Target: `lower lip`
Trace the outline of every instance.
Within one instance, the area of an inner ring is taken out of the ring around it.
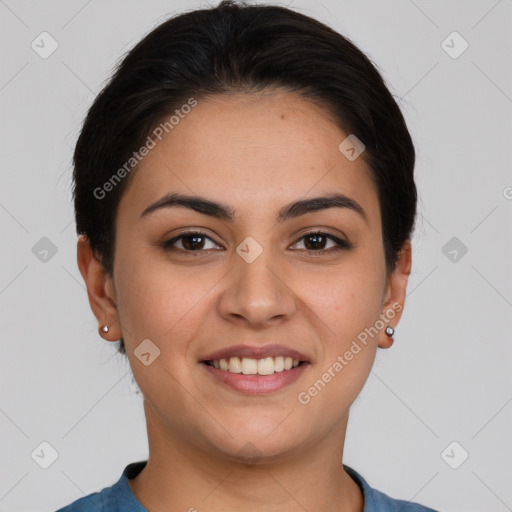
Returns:
[[[294,368],[264,376],[256,374],[251,375],[247,375],[240,373],[234,373],[216,368],[205,363],[200,363],[202,367],[212,375],[226,385],[238,391],[248,394],[256,395],[269,393],[277,391],[292,383],[298,379],[310,364],[306,362]]]

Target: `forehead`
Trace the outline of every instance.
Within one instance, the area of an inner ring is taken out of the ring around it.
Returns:
[[[276,210],[282,204],[310,195],[329,192],[339,192],[353,198],[364,207],[370,217],[379,215],[376,188],[362,156],[351,162],[337,147],[348,137],[333,121],[329,113],[294,93],[275,92],[262,94],[242,94],[209,96],[198,100],[197,106],[179,117],[178,121],[168,133],[164,133],[134,171],[135,175],[124,193],[119,209],[128,205],[140,214],[148,204],[173,191],[210,197],[214,199],[228,199],[242,215],[246,209],[255,212],[254,208],[275,205]]]

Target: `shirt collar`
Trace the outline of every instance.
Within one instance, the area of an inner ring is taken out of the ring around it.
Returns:
[[[125,468],[121,477],[115,486],[115,495],[121,507],[120,512],[124,512],[125,508],[131,512],[148,512],[136,498],[129,484],[128,480],[136,477],[147,464],[147,460],[130,463]],[[355,470],[347,465],[343,464],[344,469],[360,488],[364,497],[364,507],[363,512],[371,512],[377,510],[377,503],[374,495],[374,491],[363,477]]]

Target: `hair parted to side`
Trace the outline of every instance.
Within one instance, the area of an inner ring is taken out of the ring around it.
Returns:
[[[281,89],[299,94],[324,108],[346,134],[353,134],[365,144],[363,158],[377,187],[380,206],[386,268],[388,273],[394,270],[400,250],[413,231],[416,217],[417,192],[414,179],[415,150],[402,113],[380,74],[368,57],[347,38],[319,21],[284,7],[269,5],[252,5],[225,0],[216,7],[191,11],[172,17],[147,34],[122,60],[107,84],[96,98],[85,119],[74,153],[73,190],[77,233],[86,235],[95,254],[109,273],[113,273],[115,246],[115,219],[121,197],[137,166],[100,198],[97,192],[133,155],[163,118],[193,98],[197,101],[208,95]],[[124,339],[120,339],[118,350],[125,355]]]

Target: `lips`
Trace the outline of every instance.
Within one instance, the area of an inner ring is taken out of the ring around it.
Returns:
[[[305,354],[280,344],[270,344],[262,346],[239,345],[227,347],[204,355],[199,361],[201,368],[222,385],[248,395],[272,394],[296,381],[312,365],[309,359]]]
[[[228,359],[232,357],[255,359],[259,360],[270,357],[290,357],[294,360],[298,360],[301,362],[309,362],[309,358],[301,352],[279,344],[270,344],[268,345],[260,346],[238,345],[227,347],[207,354],[200,358],[200,362],[206,363],[212,361],[223,359]]]

